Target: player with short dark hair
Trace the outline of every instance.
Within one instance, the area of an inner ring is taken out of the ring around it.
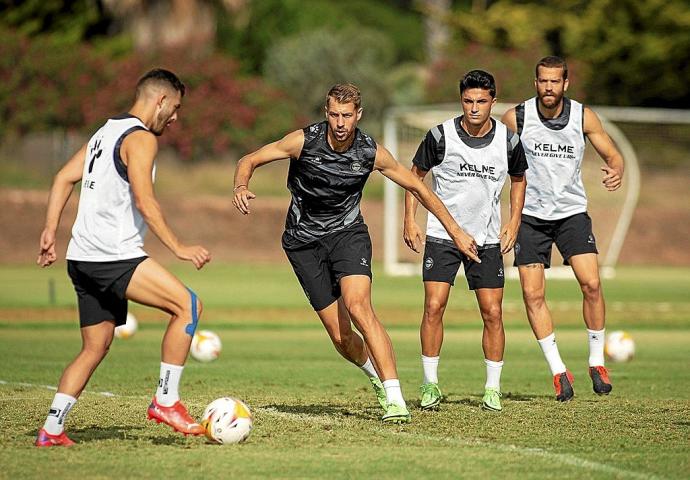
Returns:
[[[443,315],[461,263],[464,267],[469,288],[475,292],[484,325],[482,341],[486,368],[486,380],[482,406],[487,410],[502,411],[500,385],[505,339],[502,318],[502,304],[504,281],[503,254],[512,248],[517,235],[525,192],[525,172],[527,165],[519,136],[489,116],[496,101],[496,86],[492,74],[474,69],[465,75],[459,85],[462,115],[448,120],[430,130],[421,143],[413,160],[412,173],[421,180],[432,171],[434,189],[456,221],[478,244],[480,263],[466,256],[454,246],[434,215],[428,215],[423,266],[423,276],[425,296],[424,309],[420,330],[424,379],[421,388],[421,409],[435,409],[443,399],[438,382],[438,367],[443,339]],[[422,233],[415,221],[417,201],[406,193],[405,206],[404,240],[411,249],[419,253],[423,240]],[[501,229],[500,196],[506,177],[510,175],[510,221]]]
[[[589,341],[589,372],[595,394],[608,394],[613,388],[604,364],[605,308],[598,267],[597,250],[591,219],[587,212],[587,198],[581,176],[581,168],[587,138],[604,161],[602,182],[607,191],[614,191],[621,187],[624,170],[624,160],[603,127],[599,118],[591,109],[565,96],[569,85],[567,64],[561,57],[549,56],[537,62],[535,80],[536,96],[507,111],[502,119],[509,127],[515,129],[521,136],[529,165],[527,190],[521,225],[515,248],[515,265],[518,266],[524,301],[529,321],[551,370],[557,400],[563,402],[574,398],[573,377],[561,359],[555,339],[552,317],[545,300],[545,269],[550,267],[551,248],[555,242],[566,263],[571,266],[583,293],[583,314]]]
[[[112,341],[115,327],[126,323],[128,300],[160,309],[172,315],[162,342],[162,358],[158,388],[148,409],[148,417],[167,424],[180,433],[198,435],[204,432],[203,427],[192,418],[179,400],[178,385],[202,307],[200,300],[171,273],[147,255],[143,248],[147,226],[179,259],[191,261],[198,270],[211,260],[209,252],[204,247],[183,245],[167,225],[153,191],[158,136],[177,119],[185,87],[171,71],[156,69],[144,75],[137,84],[135,102],[128,112],[109,119],[56,175],[49,196],[45,227],[40,238],[40,252],[37,262],[42,267],[50,266],[57,259],[55,235],[63,209],[77,182],[82,182],[77,215],[67,250],[68,271],[77,293],[83,349],[64,371],[45,423],[36,440],[36,447],[69,446],[74,443],[64,432],[65,420],[95,370],[107,353]]]
[[[234,204],[242,214],[250,214],[249,201],[256,197],[247,187],[256,168],[276,160],[290,159],[287,184],[292,196],[282,240],[284,250],[309,301],[324,325],[336,349],[342,356],[362,369],[369,378],[384,410],[383,422],[409,422],[410,415],[402,395],[391,341],[371,305],[371,270],[372,248],[368,230],[360,211],[362,192],[369,175],[375,170],[412,192],[422,204],[436,215],[457,246],[471,258],[476,258],[476,246],[471,238],[459,228],[438,198],[420,181],[398,163],[389,152],[356,127],[363,113],[359,89],[351,84],[337,84],[327,93],[325,109],[326,120],[296,131],[243,157],[239,162],[235,173]],[[363,337],[352,330],[352,322]]]

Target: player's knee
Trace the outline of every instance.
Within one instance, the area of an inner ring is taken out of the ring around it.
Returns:
[[[443,315],[446,307],[446,303],[436,299],[430,299],[425,302],[424,321],[430,323],[441,323]]]
[[[502,309],[500,304],[495,304],[481,309],[481,314],[485,325],[489,328],[499,328],[502,323]]]
[[[345,302],[346,307],[353,321],[360,327],[366,327],[375,321],[375,317],[374,317],[370,302],[365,298],[355,298]]]
[[[581,283],[580,285],[583,293],[586,298],[589,299],[595,300],[599,298],[601,294],[601,289],[600,280],[597,278]]]
[[[538,307],[544,305],[545,297],[544,290],[541,288],[524,287],[523,290],[523,297],[525,304],[531,307]]]

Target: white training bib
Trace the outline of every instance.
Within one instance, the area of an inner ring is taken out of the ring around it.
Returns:
[[[499,243],[501,221],[500,206],[500,196],[508,171],[507,130],[504,124],[496,120],[495,136],[490,144],[482,148],[473,148],[465,144],[457,133],[454,119],[449,119],[442,124],[445,137],[445,152],[443,162],[432,168],[433,178],[433,190],[445,205],[453,217],[465,232],[472,236],[479,246]],[[440,222],[433,214],[429,213],[427,224],[427,236],[452,240]]]
[[[526,173],[527,188],[523,213],[545,220],[557,220],[587,211],[587,200],[581,174],[581,168],[586,144],[583,131],[583,105],[570,99],[570,112],[567,126],[560,130],[552,130],[544,125],[539,116],[536,97],[525,101],[524,125],[520,136],[525,152],[529,168]]]
[[[72,229],[72,237],[68,246],[66,258],[70,260],[99,262],[123,260],[145,256],[143,245],[147,226],[135,205],[127,174],[127,169],[120,157],[120,149],[122,142],[127,135],[137,130],[148,130],[138,118],[128,115],[110,119],[92,136],[87,145],[77,217]]]

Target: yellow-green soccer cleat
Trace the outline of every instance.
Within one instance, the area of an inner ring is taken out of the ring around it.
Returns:
[[[372,385],[374,391],[376,395],[378,401],[385,413],[387,407],[387,399],[385,390],[379,378],[374,377],[370,377],[369,379]]]
[[[410,414],[406,406],[402,406],[394,403],[389,403],[386,409],[386,413],[382,416],[381,420],[385,423],[394,423],[398,424],[410,422]]]
[[[502,395],[498,389],[494,388],[486,388],[483,398],[482,408],[487,410],[494,411],[501,411],[502,409],[500,398]]]
[[[438,407],[443,397],[438,384],[434,383],[426,383],[420,386],[421,395],[421,399],[420,406],[422,410],[434,409]]]

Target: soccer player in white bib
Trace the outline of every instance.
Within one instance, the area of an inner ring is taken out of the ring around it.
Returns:
[[[172,315],[162,342],[162,358],[158,388],[148,409],[148,418],[165,423],[183,434],[201,435],[205,430],[189,414],[179,399],[178,385],[201,310],[201,303],[193,292],[183,285],[176,277],[145,253],[143,246],[147,226],[179,259],[191,261],[198,270],[211,260],[209,252],[203,246],[182,244],[167,225],[154,194],[155,158],[158,146],[157,137],[177,119],[185,89],[181,81],[171,71],[156,69],[147,73],[138,81],[134,103],[129,112],[109,119],[56,175],[49,196],[45,226],[40,239],[40,252],[37,263],[44,268],[56,261],[56,232],[63,209],[76,183],[81,182],[79,206],[67,251],[68,271],[77,293],[82,342],[82,350],[64,370],[44,426],[40,429],[35,444],[40,447],[69,446],[74,443],[64,432],[65,421],[94,371],[106,355],[113,339],[115,327],[126,322],[128,300],[157,308]]]
[[[551,371],[557,400],[563,402],[570,400],[574,396],[573,377],[560,357],[555,338],[552,317],[545,300],[545,268],[549,268],[552,245],[556,244],[566,263],[571,266],[583,293],[583,314],[589,341],[589,372],[595,393],[601,395],[610,393],[612,386],[604,361],[605,305],[600,283],[596,244],[591,220],[587,212],[587,199],[581,175],[581,167],[587,138],[604,161],[602,184],[609,191],[614,191],[621,187],[624,168],[623,158],[604,129],[599,118],[592,110],[564,96],[569,85],[567,64],[561,57],[549,56],[539,61],[536,67],[535,87],[537,95],[505,113],[501,120],[520,134],[529,166],[527,177],[528,183],[522,221],[515,248],[515,265],[518,266],[524,301],[529,321]]]
[[[412,173],[421,179],[432,171],[434,190],[458,223],[477,242],[480,262],[476,262],[464,255],[454,247],[432,213],[428,217],[423,264],[425,300],[420,332],[424,378],[421,388],[421,409],[437,408],[442,399],[437,372],[443,338],[443,317],[450,291],[462,262],[469,287],[475,293],[484,325],[482,341],[486,368],[485,392],[482,402],[483,408],[493,411],[502,411],[500,385],[505,340],[502,318],[504,271],[502,255],[513,247],[518,231],[525,192],[525,172],[527,165],[519,137],[502,123],[491,119],[491,110],[496,101],[496,86],[492,75],[479,69],[466,73],[459,85],[463,115],[448,120],[430,130],[420,145],[413,160]],[[405,206],[404,240],[411,249],[419,253],[423,233],[414,220],[418,201],[406,193]],[[500,196],[507,176],[510,176],[510,219],[501,229]]]

